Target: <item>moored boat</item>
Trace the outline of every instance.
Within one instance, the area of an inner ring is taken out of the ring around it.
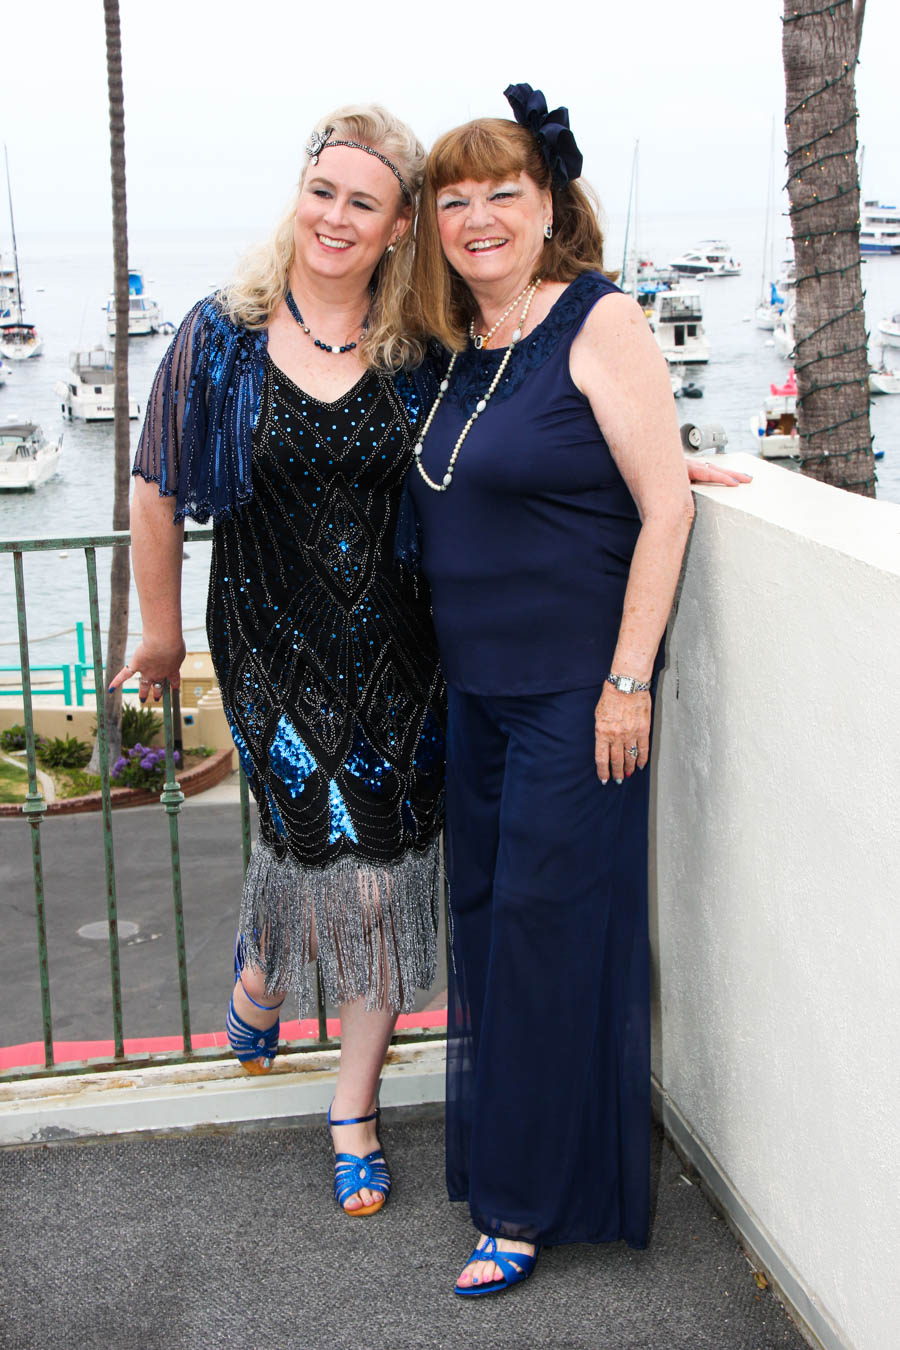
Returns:
[[[870,369],[868,380],[870,392],[874,395],[900,394],[900,371],[888,368],[883,360],[878,367]]]
[[[114,418],[114,375],[113,353],[98,344],[93,349],[71,352],[70,367],[65,381],[56,382],[55,391],[61,400],[63,413],[69,417],[82,418],[86,421],[108,421]],[[136,400],[129,398],[129,419],[138,418],[140,409]]]
[[[787,380],[783,386],[770,385],[770,394],[766,397],[759,413],[750,420],[750,429],[757,436],[760,455],[765,458],[792,458],[798,455],[799,439],[797,420],[797,387],[794,369],[790,368]]]
[[[675,272],[684,275],[706,278],[741,275],[743,265],[734,259],[729,245],[722,240],[702,240],[698,245],[671,261],[669,265]]]
[[[882,319],[877,325],[882,345],[900,346],[900,313],[896,313],[890,318]]]
[[[702,364],[709,361],[710,347],[704,331],[702,320],[702,305],[699,292],[678,288],[659,292],[654,296],[652,308],[647,313],[655,338],[668,362],[677,365]]]
[[[14,265],[12,270],[5,268],[0,273],[2,283],[3,303],[0,315],[0,353],[11,360],[20,361],[39,356],[43,349],[43,343],[34,326],[25,320],[17,248],[10,180],[8,156],[4,147],[5,164],[8,195],[10,226]]]
[[[48,442],[44,436],[41,427],[35,423],[29,421],[0,423],[0,491],[30,491],[41,485],[56,472],[62,443],[62,434],[56,443]]]
[[[12,361],[21,361],[41,355],[43,349],[43,341],[32,324],[3,319],[0,323],[0,354]]]
[[[160,331],[163,326],[159,304],[145,293],[143,273],[138,269],[129,268],[129,318],[128,333],[129,337],[150,335]],[[115,294],[111,293],[105,305],[107,335],[114,338],[116,329],[115,310]]]
[[[864,254],[900,254],[900,208],[873,200],[864,202],[860,214],[860,252]]]

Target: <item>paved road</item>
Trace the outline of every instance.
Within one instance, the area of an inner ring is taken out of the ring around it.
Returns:
[[[109,1039],[112,1029],[108,944],[104,936],[98,941],[77,936],[82,925],[106,919],[101,815],[47,817],[41,827],[44,867],[54,1040]],[[155,806],[114,812],[113,823],[119,920],[136,924],[138,932],[120,942],[125,1036],[179,1035],[180,1022],[167,816]],[[241,881],[240,823],[236,789],[227,785],[184,802],[180,828],[187,955],[193,1032],[207,1032],[223,1028]],[[29,825],[20,819],[0,819],[0,890],[3,918],[3,940],[0,944],[0,1044],[9,1045],[42,1039]],[[443,965],[434,989],[443,989],[446,983]],[[417,1007],[424,1007],[434,994],[421,994]]]

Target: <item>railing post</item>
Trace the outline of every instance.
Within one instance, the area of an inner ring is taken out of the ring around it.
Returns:
[[[168,815],[169,823],[176,947],[179,983],[183,1044],[185,1054],[192,1050],[185,936],[184,931],[182,884],[178,824],[178,818],[184,798],[175,774],[173,720],[170,687],[166,680],[163,690],[163,707],[165,746],[166,779],[160,800]]]
[[[89,545],[85,550],[89,595],[98,749],[101,789],[111,981],[115,1058],[124,1057],[124,1044],[120,961],[117,918],[117,909],[107,735],[104,712],[103,685],[103,672],[95,548]]]
[[[43,871],[40,830],[46,804],[39,790],[36,769],[36,758],[26,613],[23,559],[22,552],[16,551],[13,555],[24,710],[28,780],[28,790],[22,812],[30,825],[40,977],[45,1066],[51,1068],[54,1062],[48,955],[45,912]]]
[[[71,668],[67,665],[62,666],[64,700],[67,707],[70,707],[72,703],[72,687]]]
[[[243,873],[245,877],[249,865],[252,848],[248,782],[242,766],[239,766],[239,777],[242,849]]]

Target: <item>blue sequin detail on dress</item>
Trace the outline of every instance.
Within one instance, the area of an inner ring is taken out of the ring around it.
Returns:
[[[225,708],[226,716],[235,746],[238,752],[240,764],[247,779],[252,781],[255,771],[248,747],[236,725],[232,714]]]
[[[355,729],[353,746],[344,766],[346,771],[364,783],[370,791],[380,794],[383,789],[384,778],[393,772],[391,764],[376,753],[358,723]]]
[[[332,779],[329,784],[330,830],[329,843],[334,845],[343,835],[354,843],[358,842],[358,838],[345,803],[336,782]]]
[[[272,823],[279,838],[286,838],[286,829],[275,799],[269,786],[265,784],[265,793],[272,819]]]
[[[292,798],[299,796],[303,791],[307,780],[318,767],[315,759],[286,714],[280,718],[274,738],[269,748],[269,763],[276,774],[288,787]]]

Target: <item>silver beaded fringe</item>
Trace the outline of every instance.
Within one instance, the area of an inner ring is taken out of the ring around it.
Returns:
[[[399,1013],[411,1011],[417,989],[429,988],[435,976],[436,938],[442,871],[438,837],[422,851],[410,850],[393,864],[377,864],[346,855],[324,868],[306,867],[288,855],[280,860],[264,841],[256,842],[248,868],[241,903],[240,932],[246,941],[246,960],[265,969],[267,990],[296,992],[301,1017],[315,1009],[315,980],[310,954],[313,924],[318,944],[318,962],[326,999],[334,1004],[365,998],[367,1010],[388,1006]]]

